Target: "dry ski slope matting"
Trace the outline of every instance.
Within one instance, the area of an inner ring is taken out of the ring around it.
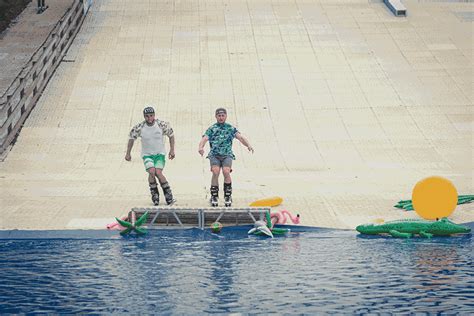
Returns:
[[[235,125],[250,141],[256,151],[252,155],[236,141],[233,181],[235,207],[246,207],[251,201],[269,196],[282,196],[285,202],[279,207],[301,215],[302,224],[346,228],[379,218],[388,219],[415,217],[414,213],[392,208],[398,200],[411,198],[411,190],[418,180],[433,175],[448,177],[455,184],[460,194],[471,194],[473,190],[473,100],[472,81],[473,59],[472,17],[470,3],[403,1],[410,13],[406,18],[394,16],[381,1],[211,1],[95,0],[76,39],[23,128],[15,145],[1,165],[1,188],[0,229],[53,229],[102,228],[116,216],[126,213],[133,207],[151,207],[145,173],[139,154],[139,142],[134,148],[131,163],[124,160],[128,132],[142,117],[143,106],[154,104],[159,118],[171,122],[176,134],[176,160],[167,161],[165,171],[180,206],[201,207],[207,204],[210,177],[208,161],[198,154],[198,143],[205,129],[214,122],[213,110],[221,106],[228,108],[228,122]],[[474,221],[473,205],[459,205],[452,218],[458,222]]]

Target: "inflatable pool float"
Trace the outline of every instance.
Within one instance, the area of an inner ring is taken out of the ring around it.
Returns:
[[[362,234],[371,235],[388,234],[394,237],[401,238],[409,238],[415,235],[426,238],[430,238],[434,236],[449,236],[455,234],[463,234],[470,233],[471,228],[456,224],[446,218],[442,218],[441,220],[435,221],[430,221],[418,219],[389,221],[384,223],[376,224],[366,224],[357,226],[356,230]]]
[[[286,224],[288,217],[292,222],[294,224],[299,224],[300,222],[300,215],[298,214],[294,217],[290,212],[286,210],[282,210],[282,211],[271,213],[270,216],[272,220],[272,225],[279,224]]]
[[[266,211],[265,214],[266,218],[266,222],[264,221],[256,221],[253,228],[248,231],[248,234],[251,234],[261,236],[268,236],[272,238],[276,235],[282,235],[286,234],[290,232],[290,229],[273,227],[271,220],[270,212]]]
[[[412,200],[400,200],[394,207],[408,211],[413,211],[414,209]],[[474,195],[459,195],[457,205],[465,204],[470,203],[474,201]]]
[[[117,222],[122,226],[126,228],[120,232],[121,235],[125,235],[131,233],[129,232],[134,232],[138,234],[138,235],[142,235],[147,233],[147,230],[145,228],[141,227],[146,221],[148,217],[148,211],[143,214],[139,219],[136,219],[136,214],[133,210],[129,214],[129,220],[131,221],[125,221],[120,219],[116,217]]]
[[[284,200],[280,197],[276,196],[274,197],[273,197],[257,200],[249,204],[249,206],[254,207],[274,207],[280,205],[283,201]]]

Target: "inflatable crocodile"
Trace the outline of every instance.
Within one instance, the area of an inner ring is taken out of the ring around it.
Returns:
[[[383,234],[389,234],[394,237],[405,238],[409,238],[414,235],[418,235],[422,237],[429,238],[433,236],[449,236],[453,234],[468,233],[472,230],[468,227],[456,224],[445,218],[440,219],[442,220],[434,221],[429,221],[417,219],[411,220],[401,220],[391,221],[379,224],[366,224],[357,226],[356,230],[362,234],[374,235]]]

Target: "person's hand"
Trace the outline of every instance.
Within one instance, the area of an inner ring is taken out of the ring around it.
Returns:
[[[253,147],[249,145],[250,146],[247,146],[249,152],[254,153],[254,151]]]
[[[172,150],[170,151],[168,156],[170,160],[173,160],[175,158],[175,154],[174,150]]]
[[[199,148],[199,150],[198,151],[201,156],[203,156],[204,152],[204,149],[203,148]]]
[[[125,156],[125,160],[127,161],[131,161],[131,155],[127,153]]]

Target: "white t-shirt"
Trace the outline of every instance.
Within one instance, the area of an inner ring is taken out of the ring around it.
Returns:
[[[170,137],[174,136],[173,130],[168,122],[162,121],[156,119],[152,126],[148,126],[145,121],[142,122],[133,127],[129,134],[129,138],[135,140],[139,137],[141,137],[142,148],[141,153],[142,157],[145,156],[161,154],[166,155],[166,150],[163,135]]]

